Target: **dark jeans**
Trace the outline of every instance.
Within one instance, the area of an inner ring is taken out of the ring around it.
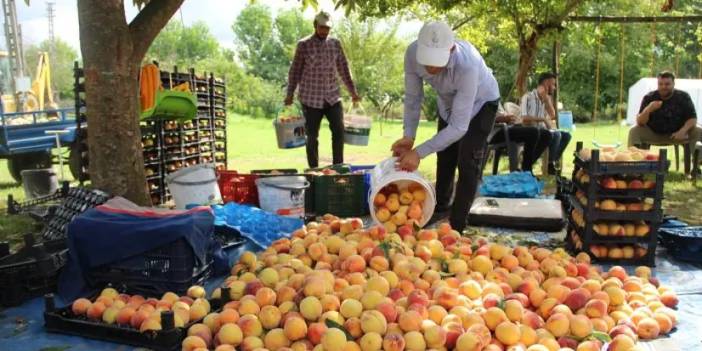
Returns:
[[[551,138],[551,133],[544,129],[533,126],[514,125],[510,125],[507,130],[510,140],[511,141],[524,144],[524,149],[521,168],[522,171],[532,171],[533,165],[549,145]],[[500,132],[494,135],[490,142],[493,143],[502,143],[505,139],[504,133]]]
[[[437,206],[437,211],[447,211],[454,188],[455,169],[458,168],[458,179],[453,203],[449,219],[453,229],[462,232],[466,225],[466,219],[476,193],[481,171],[482,160],[485,156],[487,138],[493,128],[497,107],[493,102],[484,105],[478,113],[471,121],[467,132],[463,137],[443,150],[437,153],[437,180],[436,184]],[[448,124],[438,117],[438,130],[441,131]]]
[[[317,168],[319,163],[318,146],[318,137],[322,119],[325,115],[329,123],[329,127],[332,134],[332,142],[333,164],[339,164],[343,163],[343,157],[344,141],[343,136],[344,132],[343,115],[343,110],[341,102],[330,105],[325,102],[323,108],[319,109],[310,107],[303,104],[302,108],[305,119],[305,127],[307,136],[306,141],[306,151],[309,168]]]
[[[564,152],[571,139],[571,134],[565,131],[555,130],[550,130],[551,138],[549,149],[549,162],[554,163],[561,159],[562,155]]]

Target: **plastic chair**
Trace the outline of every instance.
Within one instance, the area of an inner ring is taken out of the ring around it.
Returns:
[[[487,153],[494,152],[492,174],[497,175],[498,171],[500,157],[505,153],[508,157],[509,161],[509,170],[512,172],[519,170],[519,149],[522,144],[510,140],[508,131],[509,125],[502,123],[497,123],[488,137]],[[493,143],[492,140],[498,133],[504,133],[504,142]],[[484,169],[487,162],[487,157],[485,157],[483,161],[482,169]]]

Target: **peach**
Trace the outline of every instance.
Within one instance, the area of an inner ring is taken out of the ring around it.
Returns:
[[[643,318],[637,326],[637,333],[640,338],[645,339],[654,339],[658,337],[660,333],[660,327],[656,319],[650,318]]]
[[[255,295],[255,300],[259,307],[276,304],[277,296],[276,294],[271,288],[265,287],[258,290]]]
[[[570,330],[570,325],[569,318],[565,314],[559,313],[555,313],[550,316],[546,322],[546,329],[552,334],[557,337],[565,336]]]
[[[221,312],[220,312],[217,319],[220,326],[224,324],[231,323],[237,323],[240,317],[239,313],[234,309],[225,309]]]
[[[296,317],[292,317],[294,318],[287,319],[283,328],[286,338],[291,341],[295,341],[299,340],[303,338],[307,335],[308,330],[307,329],[307,325],[303,318]]]
[[[470,351],[479,350],[483,348],[484,344],[480,337],[474,333],[466,332],[459,336],[456,341],[455,350],[458,351]]]
[[[352,317],[343,322],[343,327],[355,340],[363,335],[362,324],[360,319],[356,317]]]
[[[614,327],[609,331],[609,336],[613,338],[619,335],[623,334],[629,337],[634,340],[638,339],[637,338],[637,334],[628,326],[624,325],[618,325]]]
[[[497,307],[490,307],[482,314],[485,324],[489,329],[494,331],[497,326],[501,323],[509,320],[503,310]]]
[[[387,199],[386,195],[382,193],[378,193],[374,198],[374,202],[373,200],[374,205],[379,207],[384,205]]]
[[[380,334],[373,332],[367,333],[362,336],[359,342],[362,351],[381,351],[383,344],[383,338]]]
[[[161,330],[162,328],[161,324],[159,319],[150,317],[146,319],[141,323],[139,330],[143,333],[147,331],[154,331]]]
[[[387,322],[391,323],[396,321],[398,316],[398,312],[396,308],[394,303],[388,302],[384,302],[377,305],[376,310],[383,314]],[[419,305],[413,305],[409,307],[418,306],[422,308],[426,307]],[[436,306],[439,307],[441,306]],[[428,315],[428,310],[427,313]]]
[[[140,329],[140,327],[144,320],[146,320],[149,316],[151,312],[144,310],[137,310],[131,317],[129,323],[130,326],[135,329]]]
[[[524,325],[519,325],[520,330],[521,334],[520,343],[529,346],[536,343],[538,341],[538,337],[536,331],[532,328],[528,326]]]
[[[256,315],[248,314],[250,315],[245,315],[240,318],[237,323],[244,337],[251,336],[255,336],[260,337],[263,333],[263,327],[259,319]]]
[[[585,306],[591,296],[591,294],[589,290],[582,288],[578,288],[569,292],[565,299],[563,303],[569,307],[572,311],[576,311]]]
[[[347,341],[345,333],[341,330],[336,328],[328,328],[324,333],[321,339],[321,344],[324,350],[338,350],[341,345],[345,345]],[[268,347],[272,350],[276,349]]]
[[[278,307],[273,306],[269,305],[270,306],[264,306],[259,313],[258,317],[263,328],[268,329],[273,329],[279,327],[282,316],[282,314]]]
[[[624,334],[621,334],[614,337],[610,343],[607,351],[628,351],[634,348],[636,343],[634,338]]]
[[[474,257],[471,261],[471,270],[479,272],[484,276],[493,270],[493,264],[491,260],[486,256],[479,255]]]
[[[495,330],[495,337],[503,344],[509,346],[513,345],[519,342],[521,338],[521,330],[517,324],[508,321],[500,323]]]
[[[128,306],[126,306],[119,310],[119,311],[115,319],[116,323],[120,325],[129,325],[132,317],[136,312],[136,309],[132,307]]]
[[[240,345],[241,350],[244,351],[251,351],[259,349],[264,348],[264,343],[262,339],[258,337],[252,336],[248,336],[250,337],[245,337]],[[236,350],[233,348],[232,346],[232,350]],[[228,345],[226,346],[230,346],[232,345]]]
[[[201,348],[207,349],[207,342],[198,336],[190,335],[192,336],[187,336],[182,342],[182,350],[185,351],[192,351]]]
[[[673,328],[673,321],[666,314],[660,313],[654,313],[653,317],[659,325],[661,335],[662,334],[666,334],[670,332]]]
[[[307,339],[314,345],[317,345],[321,343],[322,336],[323,336],[327,329],[324,323],[311,323],[308,327]]]
[[[90,305],[86,311],[86,314],[89,319],[95,320],[99,320],[102,318],[102,314],[104,313],[107,308],[105,304],[102,302],[96,301],[96,302]]]
[[[585,338],[593,332],[593,324],[587,316],[583,315],[576,315],[570,318],[570,330],[572,335],[578,338]]]
[[[102,321],[106,323],[107,324],[114,324],[116,320],[117,316],[119,312],[119,309],[115,307],[108,307],[103,313],[102,317]]]
[[[404,332],[417,331],[421,330],[421,326],[422,316],[418,312],[410,310],[399,314],[398,323],[400,327]]]
[[[480,285],[480,283],[474,280],[468,280],[464,282],[459,286],[459,292],[463,295],[468,297],[471,299],[476,299],[481,296],[482,292],[482,288]]]
[[[419,290],[412,290],[414,291],[410,292],[407,298],[407,301],[409,305],[416,304],[425,305],[423,306],[428,306],[429,302],[429,298],[425,291]]]
[[[607,309],[608,307],[606,302],[602,300],[598,299],[589,300],[585,306],[585,313],[588,317],[593,318],[598,318],[607,315]]]
[[[91,307],[92,303],[91,301],[85,298],[80,298],[76,300],[75,300],[72,305],[72,311],[74,315],[85,315],[90,307]]]
[[[300,312],[306,320],[313,321],[319,319],[323,311],[323,308],[320,301],[315,297],[309,296],[305,298],[300,302]]]
[[[443,346],[446,342],[447,334],[446,330],[442,327],[438,325],[430,325],[423,329],[423,333],[426,343],[429,348],[438,348]]]
[[[523,305],[517,300],[507,300],[504,304],[504,310],[507,317],[510,321],[514,322],[521,321],[523,317],[524,311]]]
[[[534,312],[528,310],[524,312],[521,322],[521,324],[528,326],[533,329],[537,329],[542,328],[545,324],[544,320],[537,314]]]
[[[210,345],[212,341],[212,332],[207,325],[199,323],[193,325],[188,329],[187,336],[196,336],[200,338],[204,341],[206,345]]]
[[[377,291],[371,290],[365,292],[362,296],[360,300],[363,306],[364,310],[368,310],[375,309],[384,299],[384,295],[383,295]]]
[[[405,334],[404,338],[406,345],[406,351],[424,351],[427,345],[425,340],[423,334],[417,331],[413,331]]]
[[[387,223],[390,219],[392,215],[391,211],[386,207],[381,207],[374,213],[376,213],[376,217],[380,223]]]
[[[390,333],[385,336],[383,342],[383,351],[401,351],[405,349],[406,344],[405,340],[401,334],[395,333]],[[331,350],[333,349],[328,349]]]
[[[364,333],[375,332],[384,335],[387,330],[387,322],[383,314],[378,311],[374,310],[367,310],[362,313],[360,319],[361,323],[361,327]],[[414,312],[416,316],[418,325],[421,321],[416,312]]]
[[[624,302],[625,304],[625,298],[626,296],[624,290],[620,288],[612,286],[610,286],[604,289],[604,290],[608,295],[610,299],[610,304],[614,306],[618,306],[623,304]]]
[[[271,350],[277,350],[282,348],[286,348],[290,346],[290,341],[286,337],[283,329],[281,328],[271,329],[265,336],[264,339],[264,345],[266,349]],[[336,345],[340,345],[340,343]]]
[[[341,314],[346,318],[355,317],[359,317],[363,310],[363,306],[360,301],[353,299],[346,299],[341,303],[340,310]]]
[[[660,297],[660,301],[667,307],[671,308],[675,308],[677,305],[679,301],[677,296],[674,292],[670,291],[666,291],[662,293]]]
[[[202,303],[195,304],[195,303],[190,307],[189,312],[189,320],[196,321],[201,319],[205,317],[209,311],[209,310],[208,306]]]

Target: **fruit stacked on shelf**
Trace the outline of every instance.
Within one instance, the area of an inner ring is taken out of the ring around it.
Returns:
[[[217,169],[222,170],[226,169],[227,159],[226,121],[226,89],[224,81],[214,77],[211,73],[209,80],[210,93],[212,110],[212,115],[211,125],[213,133],[213,143],[214,159]]]
[[[670,333],[677,323],[675,308],[679,300],[671,288],[660,284],[649,267],[638,267],[631,276],[622,266],[614,266],[605,272],[590,263],[590,258],[585,252],[573,257],[562,249],[551,250],[540,247],[511,247],[489,242],[484,238],[462,236],[445,223],[436,228],[403,233],[387,232],[383,226],[363,228],[361,219],[341,219],[325,215],[322,223],[311,223],[288,238],[276,241],[261,253],[243,252],[225,282],[232,299],[219,313],[208,315],[203,323],[191,327],[182,345],[184,350],[207,349],[219,351],[248,350],[459,350],[520,350],[533,351],[556,350],[601,351],[636,350],[636,340],[649,340]],[[212,297],[225,293],[217,288]]]
[[[141,121],[140,125],[142,137],[142,142],[145,176],[146,176],[147,186],[152,203],[160,203],[163,195],[164,187],[162,176],[163,174],[161,155],[163,150],[160,146],[161,142],[161,136],[159,132],[159,123],[154,121]]]
[[[657,155],[650,151],[633,148],[621,151],[610,148],[599,150],[584,149],[581,142],[576,145],[575,167],[572,180],[575,192],[570,196],[568,243],[573,250],[587,252],[595,259],[605,262],[654,265],[655,261],[655,252],[657,240],[656,234],[662,218],[661,206],[665,173],[667,169],[666,152],[661,149]]]

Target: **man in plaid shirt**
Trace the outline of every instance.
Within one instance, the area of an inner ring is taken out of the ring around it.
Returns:
[[[337,73],[341,78],[352,97],[354,104],[360,100],[350,73],[347,61],[340,43],[337,39],[328,38],[331,27],[331,19],[329,14],[323,11],[314,18],[315,33],[309,37],[298,41],[293,61],[289,71],[287,94],[284,105],[292,105],[295,89],[299,86],[298,97],[302,105],[303,114],[306,121],[306,150],[309,168],[318,168],[318,135],[322,119],[325,115],[329,122],[332,135],[333,164],[343,163],[344,134],[343,110],[340,98],[340,90],[338,82]]]

